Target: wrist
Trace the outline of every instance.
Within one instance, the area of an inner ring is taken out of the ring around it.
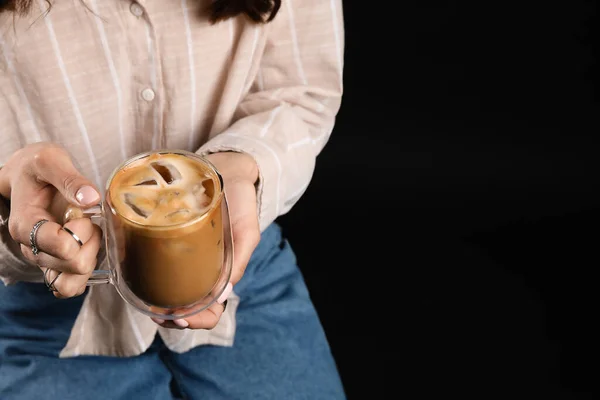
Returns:
[[[224,179],[241,179],[250,180],[254,185],[258,181],[259,175],[258,165],[257,164],[253,157],[246,153],[230,151],[223,152],[212,153],[206,156],[209,161],[214,164],[217,169]]]

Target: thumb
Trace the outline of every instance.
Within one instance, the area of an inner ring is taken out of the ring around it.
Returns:
[[[75,205],[84,207],[94,205],[100,201],[100,194],[93,184],[76,169],[68,153],[63,148],[52,148],[36,156],[36,159],[34,171],[38,179],[55,187],[68,202]]]

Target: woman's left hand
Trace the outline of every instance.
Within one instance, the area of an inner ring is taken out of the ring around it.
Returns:
[[[257,210],[257,201],[255,184],[258,178],[258,168],[253,158],[247,154],[231,152],[209,154],[206,158],[213,163],[223,178],[229,209],[234,247],[233,267],[230,282],[218,301],[205,310],[188,318],[171,321],[163,321],[152,318],[155,322],[164,327],[179,329],[211,329],[216,326],[225,309],[225,302],[233,287],[242,277],[252,254],[260,239],[260,231]]]

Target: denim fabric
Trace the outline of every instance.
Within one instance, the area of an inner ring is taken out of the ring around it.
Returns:
[[[237,329],[234,347],[200,346],[180,355],[167,349],[158,336],[151,347],[143,355],[127,358],[84,356],[59,360],[58,354],[66,343],[84,297],[57,301],[42,284],[20,283],[7,287],[0,285],[0,400],[19,400],[61,399],[66,400],[175,399],[225,399],[330,400],[345,399],[343,388],[326,338],[292,251],[277,225],[273,224],[265,231],[242,279],[234,289],[241,299],[237,312]]]

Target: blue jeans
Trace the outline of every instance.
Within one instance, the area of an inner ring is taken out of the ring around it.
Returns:
[[[180,355],[167,349],[158,336],[148,351],[139,356],[127,358],[90,356],[61,359],[57,356],[66,343],[84,297],[65,300],[56,300],[42,284],[20,283],[7,287],[0,283],[0,399],[19,400],[59,399],[66,400],[175,399],[219,399],[334,400],[346,397],[326,338],[292,251],[277,225],[273,224],[265,231],[242,280],[234,287],[241,300],[237,312],[237,329],[234,347],[201,346]]]

